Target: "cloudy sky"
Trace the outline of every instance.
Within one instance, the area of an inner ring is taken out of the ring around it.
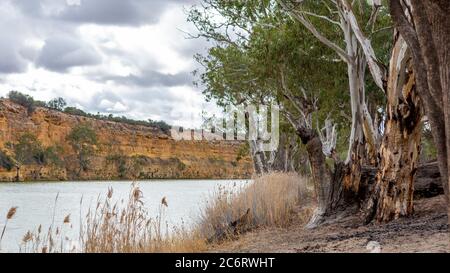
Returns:
[[[205,103],[201,91],[192,85],[193,77],[191,73],[197,66],[192,57],[196,52],[204,52],[207,45],[205,41],[188,39],[183,31],[194,32],[193,27],[187,23],[184,10],[194,4],[197,0],[0,0],[0,96],[4,96],[11,90],[17,90],[31,95],[35,98],[46,101],[56,97],[63,97],[70,104],[92,113],[111,113],[117,115],[124,115],[136,119],[166,120],[170,123],[185,126],[197,126],[201,120],[200,111],[214,112],[215,106]]]

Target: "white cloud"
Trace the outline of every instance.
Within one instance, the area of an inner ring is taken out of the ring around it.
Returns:
[[[66,0],[67,5],[72,6],[80,6],[82,2],[80,1],[82,0]]]

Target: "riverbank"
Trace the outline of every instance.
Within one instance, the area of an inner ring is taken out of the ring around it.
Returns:
[[[184,181],[188,182],[193,181],[209,181],[213,180],[218,181],[241,180],[250,180],[253,178],[249,177],[240,177],[228,179],[226,178],[215,178],[211,177],[196,179],[198,178],[167,178],[161,179],[157,178],[149,179],[118,179],[120,178],[106,180],[102,179],[77,180],[42,180],[8,181],[0,181],[0,184],[22,184],[45,183],[60,183],[67,182],[71,183],[84,182],[82,183],[91,182],[95,183],[100,182],[110,183],[109,182],[115,183],[116,182],[120,183],[121,182],[137,183],[144,182],[163,182]]]
[[[420,199],[415,201],[415,212],[412,217],[399,219],[386,224],[378,224],[362,225],[359,214],[343,218],[331,224],[324,225],[312,230],[304,228],[305,224],[304,218],[298,216],[288,228],[263,228],[241,235],[238,240],[227,242],[210,248],[208,252],[233,252],[252,253],[273,252],[290,253],[313,252],[355,252],[359,253],[369,252],[377,249],[379,244],[381,252],[393,253],[398,252],[449,252],[449,236],[445,197],[441,195],[436,197]],[[301,213],[300,209],[297,213]]]

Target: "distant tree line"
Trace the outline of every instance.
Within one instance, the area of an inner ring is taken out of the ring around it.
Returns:
[[[62,112],[73,115],[87,117],[99,120],[113,121],[132,125],[136,125],[148,127],[157,128],[167,134],[170,130],[171,126],[163,121],[155,121],[150,119],[146,121],[144,120],[136,120],[130,119],[124,116],[115,116],[111,114],[107,115],[101,114],[100,113],[94,114],[88,113],[82,110],[72,106],[68,106],[65,100],[61,97],[53,99],[47,102],[36,100],[30,96],[17,91],[10,91],[8,94],[8,98],[13,102],[23,106],[27,109],[28,114],[31,114],[38,107],[42,107]]]

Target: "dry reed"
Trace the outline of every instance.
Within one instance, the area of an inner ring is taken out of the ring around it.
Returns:
[[[1,243],[5,233],[7,226],[8,222],[13,218],[17,211],[17,207],[11,207],[8,211],[6,217],[5,223],[1,234],[0,237],[0,251],[1,249]]]

